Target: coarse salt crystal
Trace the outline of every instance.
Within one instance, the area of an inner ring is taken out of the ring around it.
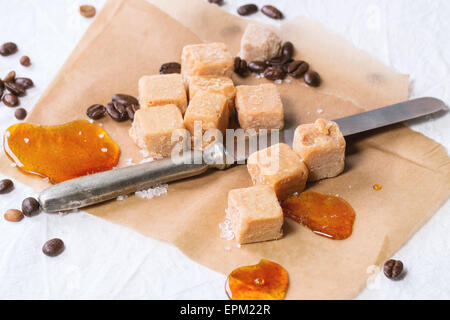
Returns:
[[[99,137],[100,138],[104,138],[104,134],[100,134]]]
[[[101,151],[105,153],[106,152],[109,150],[106,148],[102,148]]]
[[[292,82],[290,81],[292,80],[288,79],[283,80],[286,82],[284,83],[288,83],[288,84]]]
[[[18,165],[15,163],[11,163],[11,167],[16,167]]]
[[[132,158],[128,158],[126,159],[126,163],[129,167],[130,166],[134,165],[133,159]]]
[[[27,143],[29,143],[29,139],[28,138],[24,138],[24,142]]]
[[[137,196],[141,198],[147,199],[151,199],[154,197],[156,197],[167,194],[168,190],[168,185],[166,184],[162,184],[164,185],[158,185],[153,187],[146,190],[137,191],[135,194]]]
[[[118,196],[117,199],[118,201],[122,201],[128,198],[128,195],[120,195],[122,196]]]
[[[233,240],[235,236],[234,233],[232,226],[231,219],[231,217],[228,211],[226,209],[226,217],[225,221],[219,224],[219,227],[221,231],[220,238],[225,239],[229,241]]]
[[[274,81],[275,84],[280,85],[282,84],[283,80],[279,79],[278,79]]]
[[[323,109],[317,109],[317,113],[320,114],[322,114],[324,112]]]
[[[147,158],[149,156],[149,152],[147,150],[143,149],[141,149],[140,152],[142,154],[143,158]]]
[[[89,121],[92,125],[94,122],[94,120],[90,119]]]

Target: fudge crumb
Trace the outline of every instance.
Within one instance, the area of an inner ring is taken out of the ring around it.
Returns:
[[[166,184],[162,184],[164,185],[158,185],[154,187],[150,188],[146,190],[137,191],[135,194],[137,196],[141,198],[148,199],[152,199],[152,198],[167,194],[168,190],[168,185]]]
[[[233,240],[235,236],[234,233],[232,226],[231,217],[227,209],[226,211],[225,209],[226,215],[225,221],[219,224],[219,227],[221,230],[220,238],[225,239],[229,241]]]

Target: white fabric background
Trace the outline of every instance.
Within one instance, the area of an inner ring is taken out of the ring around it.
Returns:
[[[131,230],[118,226],[81,212],[62,216],[45,214],[17,223],[4,221],[3,212],[9,208],[18,208],[23,198],[33,194],[30,188],[16,184],[16,189],[8,195],[0,195],[0,299],[22,298],[31,299],[130,299],[225,299],[224,286],[225,276],[212,271],[188,259],[173,246],[143,236]],[[411,74],[411,97],[435,96],[450,104],[450,2],[446,0],[303,0],[242,1],[227,0],[224,9],[234,13],[238,6],[250,2],[262,4],[271,3],[279,7],[288,19],[297,15],[305,15],[321,21],[330,29],[344,36],[357,46],[367,51],[397,71]],[[31,76],[36,85],[21,102],[29,111],[56,73],[91,22],[78,14],[79,4],[90,3],[100,9],[105,0],[0,0],[0,43],[13,40],[20,46],[19,54],[8,57],[0,57],[0,77],[13,68],[21,76]],[[450,207],[449,202],[432,218],[396,256],[404,261],[409,272],[402,282],[391,282],[379,274],[359,298],[366,299],[450,299],[450,237],[448,233],[450,226]],[[450,144],[450,115],[430,116],[426,121],[412,121],[408,125],[446,146],[448,151]],[[66,251],[57,258],[49,258],[40,253],[43,242],[54,237],[61,237],[66,243]],[[0,109],[0,128],[1,132],[16,121],[13,115],[13,110],[2,105]],[[20,67],[18,60],[22,54],[30,55],[33,65],[29,68]],[[251,18],[275,23],[259,13]],[[377,270],[368,266],[368,276]]]

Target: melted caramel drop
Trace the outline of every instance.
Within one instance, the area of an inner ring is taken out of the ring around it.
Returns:
[[[289,282],[286,270],[278,264],[267,260],[261,260],[258,265],[247,266],[236,269],[228,276],[226,284],[226,290],[228,297],[232,300],[283,300],[285,297]]]
[[[382,190],[382,186],[378,184],[374,184],[376,185],[373,185],[373,189],[376,191],[378,191]]]
[[[51,183],[56,183],[82,176],[112,169],[118,163],[120,152],[119,147],[107,134],[102,127],[84,120],[80,120],[57,126],[42,126],[25,123],[16,124],[8,128],[4,136],[4,149],[6,154],[17,166],[23,172],[37,175],[48,178]]]
[[[355,213],[352,207],[342,198],[308,191],[298,195],[290,197],[282,203],[284,215],[307,227],[317,234],[335,240],[344,240],[351,236],[355,217]]]

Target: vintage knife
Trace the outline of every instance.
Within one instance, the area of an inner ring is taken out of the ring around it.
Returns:
[[[184,163],[176,164],[169,158],[139,165],[98,173],[66,181],[47,188],[39,194],[38,199],[43,210],[47,212],[56,212],[75,209],[84,207],[116,198],[121,195],[125,195],[149,188],[155,185],[191,177],[202,174],[210,168],[225,169],[231,166],[224,161],[230,153],[222,144],[216,143],[207,148],[200,156],[201,161],[196,164],[188,160],[192,159],[192,154],[186,153]],[[336,120],[344,136],[348,136],[431,114],[446,109],[445,104],[440,100],[433,98],[420,98],[348,117]],[[283,130],[280,135],[280,141],[292,145],[295,127]],[[249,156],[248,151],[233,159],[238,163],[242,163]]]

